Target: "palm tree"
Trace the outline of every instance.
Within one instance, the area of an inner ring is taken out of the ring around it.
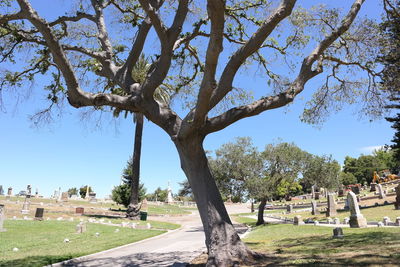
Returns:
[[[134,146],[132,161],[131,191],[130,202],[128,207],[126,216],[131,219],[135,219],[138,218],[140,210],[139,199],[139,191],[140,169],[140,164],[142,141],[144,118],[143,114],[139,113],[133,113],[133,121],[136,125],[135,129]],[[131,74],[133,79],[139,83],[143,83],[151,66],[147,58],[142,54],[133,68]],[[161,85],[155,92],[155,99],[160,102],[167,104],[169,104],[172,93],[171,87],[165,85]],[[115,108],[113,114],[117,118],[120,114],[121,110]],[[127,116],[129,112],[125,112],[125,119]]]

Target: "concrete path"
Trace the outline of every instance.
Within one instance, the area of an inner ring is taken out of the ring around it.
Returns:
[[[127,266],[132,267],[141,266],[139,267],[170,266],[177,267],[184,266],[201,253],[206,250],[204,240],[204,234],[200,219],[196,213],[186,217],[193,217],[186,220],[181,228],[162,235],[138,242],[109,250],[59,263],[50,266],[75,266],[79,267],[94,266]]]

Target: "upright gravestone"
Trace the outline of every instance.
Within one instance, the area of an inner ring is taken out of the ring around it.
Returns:
[[[350,215],[350,219],[349,223],[351,228],[362,228],[367,227],[367,222],[366,220],[361,213],[359,207],[358,203],[357,198],[354,192],[349,192],[347,196],[348,204],[349,202]]]
[[[293,223],[293,225],[303,225],[305,224],[300,215],[296,215],[294,218]]]
[[[396,200],[394,204],[396,210],[400,210],[400,184],[395,188],[396,194]]]
[[[334,228],[333,231],[333,238],[342,238],[344,237],[342,228],[340,227],[336,227],[338,228]]]
[[[378,184],[374,183],[371,183],[370,186],[370,192],[375,192],[376,190],[376,185]]]
[[[66,202],[68,201],[68,192],[62,192],[61,197],[61,201]]]
[[[4,228],[3,227],[5,215],[5,206],[2,204],[0,204],[0,232],[4,232],[7,230]]]
[[[343,197],[344,195],[344,189],[342,188],[341,187],[338,191],[338,197]]]
[[[8,190],[7,194],[6,199],[10,199],[12,195],[12,187],[9,187]]]
[[[170,186],[170,182],[168,182],[167,195],[167,203],[173,203],[174,201],[172,194],[172,190]]]
[[[286,210],[287,208],[287,213],[292,213],[293,211],[293,205],[289,204],[291,205],[287,205]]]
[[[320,192],[315,192],[314,198],[315,200],[319,200],[320,196]]]
[[[148,203],[146,197],[142,202],[141,207],[141,211],[146,212],[148,211]]]
[[[36,208],[35,216],[34,220],[38,220],[41,221],[43,220],[44,208]]]
[[[337,215],[337,210],[335,199],[333,194],[328,194],[327,200],[327,208],[326,217],[332,217]]]
[[[30,197],[31,197],[28,193],[25,198],[21,212],[23,214],[29,214],[30,206]]]
[[[4,190],[2,185],[0,185],[0,195],[4,195]]]
[[[312,215],[318,215],[319,213],[319,211],[317,207],[317,202],[314,200],[312,200],[311,203],[312,213],[311,211]]]
[[[75,213],[77,214],[81,214],[81,216],[84,212],[84,208],[82,207],[76,207],[76,209]]]
[[[381,184],[377,184],[378,189],[379,199],[384,199],[386,197]]]
[[[360,194],[360,188],[357,186],[353,186],[352,188],[351,186],[352,192],[353,192],[357,195]]]
[[[32,190],[31,185],[27,185],[27,196],[31,196],[32,194]]]
[[[90,192],[89,195],[89,202],[92,203],[96,203],[97,201],[96,197],[96,193],[94,192]]]
[[[90,192],[89,188],[90,188],[87,184],[86,189],[85,199],[89,200],[90,198],[89,194]]]

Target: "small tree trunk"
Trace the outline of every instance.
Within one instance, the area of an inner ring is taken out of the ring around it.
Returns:
[[[208,257],[207,266],[232,266],[238,262],[242,262],[251,259],[252,253],[240,239],[234,228],[227,212],[220,194],[209,168],[207,159],[204,151],[202,145],[204,137],[198,136],[191,136],[190,139],[182,140],[176,140],[175,142],[181,161],[181,166],[187,177],[194,195],[203,225],[206,239],[206,244],[208,251]]]
[[[257,226],[265,223],[264,218],[264,211],[266,204],[266,198],[262,198],[258,208],[258,219],[256,223]]]
[[[127,210],[127,217],[131,219],[137,219],[139,215],[140,210],[139,199],[139,189],[140,169],[141,147],[142,143],[143,127],[144,121],[143,114],[137,113],[136,116],[135,139],[134,140],[134,149],[132,163],[132,171],[131,190],[130,203]]]

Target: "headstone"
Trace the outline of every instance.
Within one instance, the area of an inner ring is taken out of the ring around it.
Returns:
[[[21,212],[23,214],[29,214],[30,206],[30,195],[26,195],[25,200],[23,204],[23,206]]]
[[[360,228],[367,227],[367,222],[366,220],[361,213],[359,207],[356,196],[353,192],[349,192],[347,196],[347,197],[349,204],[350,214],[350,219],[349,223],[351,228]]]
[[[314,225],[317,226],[319,225],[319,221],[314,221]]]
[[[68,201],[68,192],[62,192],[61,197],[61,201],[65,202]]]
[[[300,215],[296,215],[294,218],[293,223],[293,225],[303,225],[305,224]]]
[[[293,205],[289,204],[291,205],[287,205],[286,210],[287,208],[287,213],[292,213],[293,211]]]
[[[333,238],[343,238],[344,236],[342,228],[338,227],[336,228],[334,228],[333,231]]]
[[[167,203],[173,203],[174,201],[172,194],[172,190],[171,189],[170,184],[168,181],[167,196]]]
[[[384,192],[383,191],[382,185],[381,184],[377,184],[378,189],[379,199],[384,199],[386,197]]]
[[[0,195],[4,195],[4,190],[2,185],[0,185]]]
[[[345,217],[343,221],[343,224],[347,225],[348,223],[349,225],[350,218],[349,217]]]
[[[395,188],[396,192],[396,197],[395,201],[396,200],[394,204],[396,210],[400,210],[400,184]]]
[[[315,192],[314,198],[315,200],[319,200],[320,196],[320,192]]]
[[[371,183],[370,186],[370,192],[375,192],[376,190],[376,185],[378,184],[374,183]]]
[[[86,232],[87,228],[86,227],[86,223],[82,222],[80,222],[80,223],[76,225],[76,233],[80,234]]]
[[[5,206],[2,204],[0,204],[0,232],[5,232],[6,230],[7,229],[3,228],[3,226],[5,218]]]
[[[311,211],[312,215],[318,215],[319,213],[318,207],[317,206],[317,202],[314,200],[312,200],[311,203],[312,213]]]
[[[342,188],[338,190],[338,197],[343,197],[344,195],[344,189]]]
[[[388,226],[391,221],[389,217],[385,216],[382,221],[385,226]]]
[[[61,187],[59,187],[57,198],[57,201],[60,202],[61,202],[62,195],[61,191]]]
[[[34,219],[37,220],[41,221],[43,220],[44,208],[36,208],[35,217]]]
[[[31,185],[27,185],[27,195],[31,196],[32,195],[31,188],[32,190]]]
[[[351,187],[352,191],[353,192],[358,195],[359,193],[360,195],[360,188],[357,186],[353,186]]]
[[[88,201],[89,197],[89,187],[87,184],[86,189],[85,199],[87,199]]]
[[[381,222],[378,222],[377,226],[379,227],[383,227],[385,225]]]
[[[82,207],[76,207],[75,212],[77,214],[81,214],[81,216],[84,212],[84,208]]]
[[[94,192],[90,192],[89,195],[89,202],[92,203],[96,203],[97,201],[96,197],[96,193]]]
[[[335,199],[333,194],[328,194],[328,198],[327,199],[328,201],[327,206],[328,204],[327,209],[326,216],[328,217],[332,217],[337,215],[337,210]]]
[[[8,190],[7,194],[6,199],[10,199],[12,195],[12,187],[9,187]]]
[[[349,210],[349,203],[348,199],[345,199],[344,211],[345,210]]]
[[[395,223],[396,226],[400,226],[400,217],[397,217]]]

